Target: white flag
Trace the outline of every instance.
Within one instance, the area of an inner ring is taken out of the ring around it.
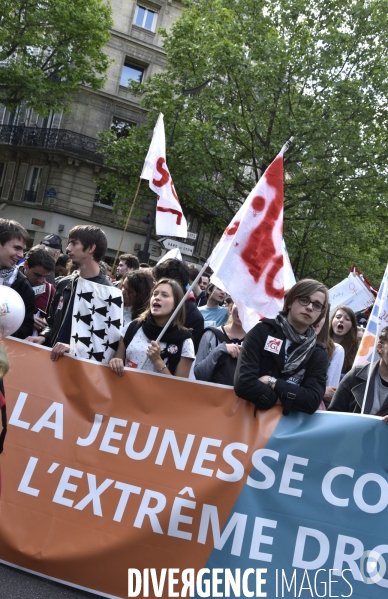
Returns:
[[[163,114],[160,113],[154,129],[153,136],[145,161],[143,169],[141,174],[141,178],[149,180],[149,186],[158,196],[156,212],[156,233],[159,235],[167,235],[184,238],[187,238],[187,223],[185,218],[170,174],[166,162],[166,150]]]
[[[215,276],[218,277],[239,307],[239,315],[242,310],[242,305],[264,317],[274,318],[283,307],[284,289],[283,246],[283,154],[289,144],[285,144],[281,151],[265,172],[225,231],[210,258],[209,262]],[[244,328],[247,332],[255,318],[249,317],[249,324],[243,321]]]
[[[163,256],[161,258],[157,263],[157,265],[158,265],[170,259],[176,259],[182,261],[182,256],[180,251],[179,248],[174,248],[170,250]]]

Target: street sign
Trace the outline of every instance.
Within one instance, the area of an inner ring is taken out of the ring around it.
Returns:
[[[187,238],[189,239],[196,240],[197,238],[197,233],[187,232]]]
[[[56,198],[57,194],[56,190],[53,188],[49,188],[51,189],[46,190],[46,197],[51,198]]]
[[[168,239],[160,239],[159,242],[162,243],[163,247],[168,250],[174,249],[175,248],[179,248],[182,254],[188,255],[190,256],[192,255],[194,250],[194,246],[188,245],[178,241],[172,239],[166,238]]]

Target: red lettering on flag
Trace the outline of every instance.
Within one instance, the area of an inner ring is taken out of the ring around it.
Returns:
[[[152,183],[157,187],[162,187],[167,183],[170,178],[170,174],[169,174],[168,170],[164,169],[163,166],[165,164],[165,160],[163,157],[159,157],[156,164],[156,168],[157,172],[163,176],[160,180],[153,179]]]
[[[225,230],[224,235],[234,235],[237,231],[240,224],[240,221],[236,221],[236,222]]]
[[[158,205],[157,210],[158,211],[166,213],[171,213],[176,215],[177,217],[176,224],[179,225],[181,224],[182,218],[182,212],[179,211],[171,208],[159,207]]]
[[[274,281],[277,274],[283,266],[283,255],[276,255],[276,249],[273,240],[273,230],[283,208],[283,164],[282,157],[278,157],[273,163],[270,170],[266,174],[268,183],[275,188],[276,193],[259,225],[252,232],[248,240],[246,245],[242,251],[241,256],[256,283],[261,279],[265,270],[270,267],[264,282],[264,287],[267,294],[272,297],[280,300],[283,296],[283,289],[276,289],[274,286]],[[260,196],[256,196],[252,201],[252,207],[255,212],[262,212],[265,207],[265,199]]]

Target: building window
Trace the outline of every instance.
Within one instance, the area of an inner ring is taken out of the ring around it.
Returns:
[[[53,121],[54,113],[51,109],[48,117],[44,117],[42,118],[41,127],[50,129],[52,125]]]
[[[127,137],[130,129],[135,125],[131,122],[126,120],[119,117],[113,116],[111,127],[111,130],[115,132],[116,134],[117,139],[124,137]]]
[[[120,82],[120,85],[126,87],[128,86],[129,81],[133,81],[141,83],[143,78],[144,72],[144,68],[132,64],[126,61],[123,66],[122,71]]]
[[[19,107],[17,107],[15,111],[13,113],[9,112],[8,115],[7,125],[12,126],[17,124],[17,120],[19,109]]]
[[[100,186],[98,186],[96,192],[94,200],[94,204],[100,207],[104,207],[110,209],[114,208],[113,207],[113,203],[116,196],[113,193],[109,192],[105,194],[103,194],[103,193]]]
[[[155,32],[156,26],[157,17],[158,13],[137,4],[134,22],[135,25],[153,32]]]
[[[36,202],[37,192],[39,185],[41,177],[42,171],[41,167],[32,166],[31,168],[24,196],[24,202],[29,202],[34,203]]]

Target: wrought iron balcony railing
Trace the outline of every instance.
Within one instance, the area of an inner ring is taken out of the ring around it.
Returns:
[[[21,146],[59,150],[77,155],[99,163],[103,163],[103,155],[98,153],[98,149],[97,140],[91,137],[65,129],[54,129],[38,127],[27,127],[20,125],[13,126],[7,125],[0,125],[0,144],[5,144],[17,146]]]

